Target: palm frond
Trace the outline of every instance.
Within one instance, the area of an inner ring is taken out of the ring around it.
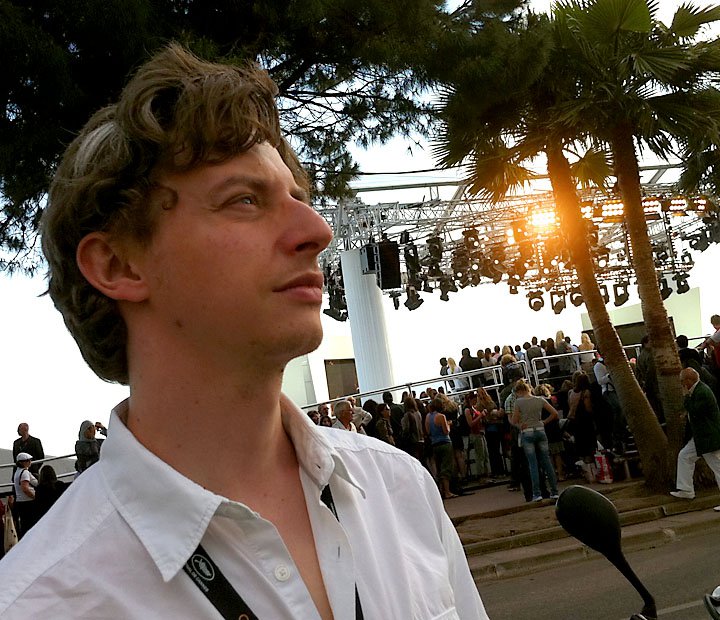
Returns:
[[[607,185],[607,179],[611,176],[613,172],[610,155],[607,151],[590,148],[576,161],[571,164],[571,173],[578,181],[583,188],[594,186],[602,188]]]
[[[673,34],[680,38],[695,37],[702,26],[720,20],[720,7],[700,7],[691,3],[684,3],[678,8],[673,17],[670,29]]]

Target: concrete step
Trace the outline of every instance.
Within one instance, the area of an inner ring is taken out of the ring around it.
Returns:
[[[476,547],[475,552],[468,556],[469,565],[476,583],[526,574],[558,565],[583,561],[600,555],[572,538],[566,537],[513,547],[508,546],[494,551],[481,551]],[[717,502],[717,498],[704,498],[705,506],[702,499],[691,502],[693,510],[660,518],[656,518],[643,522],[625,525],[622,529],[623,550],[627,551],[650,548],[664,544],[675,542],[681,537],[697,531],[717,530],[720,535],[720,513],[708,509],[715,505],[709,501]]]

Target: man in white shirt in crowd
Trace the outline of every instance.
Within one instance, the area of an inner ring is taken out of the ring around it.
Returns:
[[[322,337],[320,318],[323,280],[316,258],[332,238],[328,225],[309,205],[307,177],[281,134],[274,99],[277,89],[267,75],[253,66],[225,66],[205,62],[172,45],[144,65],[125,88],[118,103],[97,112],[67,150],[52,185],[43,223],[43,248],[49,264],[49,292],[91,368],[104,379],[130,385],[130,397],[113,411],[100,461],[81,476],[36,527],[0,563],[0,615],[4,620],[53,619],[297,618],[301,620],[487,618],[456,533],[427,471],[412,457],[371,438],[319,428],[280,392],[285,364],[317,347]]]
[[[339,401],[334,404],[333,411],[336,420],[333,424],[333,428],[336,428],[353,432],[357,432],[357,428],[353,422],[353,413],[351,405],[348,401]]]

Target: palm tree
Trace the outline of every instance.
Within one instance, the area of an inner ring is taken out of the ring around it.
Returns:
[[[720,93],[709,81],[720,73],[720,45],[717,41],[695,42],[702,26],[720,19],[720,8],[699,8],[687,3],[678,8],[669,28],[656,19],[658,2],[654,0],[576,0],[556,3],[553,16],[557,52],[577,59],[577,94],[556,109],[560,121],[581,129],[609,146],[612,152],[618,186],[623,199],[626,224],[644,320],[653,350],[661,399],[668,426],[668,435],[674,454],[681,447],[683,439],[681,417],[683,407],[682,392],[678,377],[680,365],[673,334],[659,289],[650,240],[642,205],[637,149],[645,146],[664,159],[683,146],[688,160],[692,162],[698,135],[715,145],[720,137]]]
[[[551,44],[552,24],[547,18],[530,14],[524,25],[485,30],[493,36],[492,47],[497,57],[495,62],[485,62],[480,58],[460,62],[443,97],[441,114],[445,130],[438,138],[436,153],[442,165],[452,166],[462,163],[468,164],[468,178],[472,192],[499,200],[514,186],[521,185],[533,176],[525,164],[542,152],[546,155],[557,208],[588,313],[639,449],[648,486],[664,491],[670,479],[670,464],[665,436],[630,367],[619,338],[610,320],[596,279],[584,221],[581,215],[576,185],[565,148],[589,136],[575,126],[559,121],[554,111],[558,104],[575,97],[576,89],[572,59],[557,57]]]

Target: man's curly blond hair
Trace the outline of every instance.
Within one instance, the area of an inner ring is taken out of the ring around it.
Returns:
[[[296,156],[282,136],[274,98],[278,89],[265,71],[250,63],[234,66],[204,62],[178,45],[172,43],[140,68],[124,89],[117,103],[97,111],[67,149],[50,188],[48,204],[41,223],[42,247],[49,266],[49,293],[90,368],[105,381],[128,383],[127,328],[115,302],[89,284],[78,268],[76,254],[79,243],[89,233],[101,231],[145,245],[151,241],[158,213],[164,208],[173,208],[175,197],[155,183],[160,173],[185,171],[204,163],[220,163],[251,148],[262,141],[275,146],[300,186],[308,191],[308,180]]]

